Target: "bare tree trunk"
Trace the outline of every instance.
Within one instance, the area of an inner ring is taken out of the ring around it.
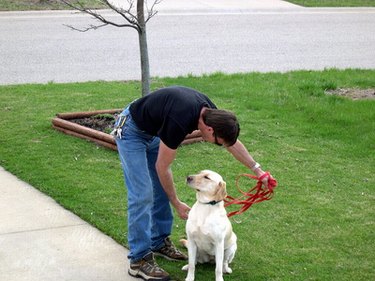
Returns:
[[[140,56],[141,60],[141,64],[142,96],[144,96],[150,93],[150,71],[148,51],[146,31],[146,26],[144,14],[144,0],[138,0],[137,3],[137,15],[139,27],[140,27],[138,31],[139,37]]]

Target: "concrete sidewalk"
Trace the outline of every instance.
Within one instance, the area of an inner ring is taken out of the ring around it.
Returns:
[[[130,277],[127,273],[128,267],[127,250],[116,242],[70,212],[64,209],[53,200],[17,178],[0,167],[0,280],[13,281],[101,281],[140,280]]]

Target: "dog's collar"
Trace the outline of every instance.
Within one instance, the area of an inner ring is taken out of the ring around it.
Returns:
[[[217,201],[213,200],[214,201],[206,202],[201,202],[202,204],[215,205],[220,202],[224,200]]]

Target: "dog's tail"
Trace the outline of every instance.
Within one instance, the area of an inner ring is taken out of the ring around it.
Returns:
[[[180,239],[179,241],[183,247],[184,246],[186,248],[187,248],[188,242],[188,240],[184,239]]]

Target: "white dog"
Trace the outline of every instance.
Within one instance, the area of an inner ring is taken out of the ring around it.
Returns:
[[[226,184],[220,175],[210,170],[204,170],[198,174],[187,177],[187,184],[196,190],[197,201],[190,210],[186,226],[186,231],[188,240],[180,240],[188,249],[189,263],[181,269],[189,271],[185,281],[193,281],[195,276],[195,266],[197,262],[201,263],[212,262],[216,262],[215,276],[216,274],[216,281],[223,281],[223,273],[231,273],[232,271],[228,264],[233,260],[237,247],[237,238],[235,234],[232,230],[232,226],[227,216],[223,200],[226,196]]]

